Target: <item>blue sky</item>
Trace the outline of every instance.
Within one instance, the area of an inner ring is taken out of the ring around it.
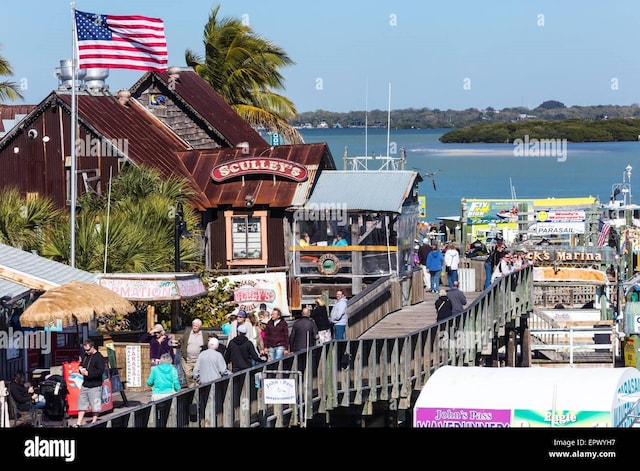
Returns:
[[[171,65],[184,66],[184,54],[187,48],[204,55],[203,28],[214,5],[221,3],[220,15],[245,19],[256,33],[275,42],[287,52],[297,64],[282,70],[286,83],[285,95],[292,99],[299,112],[325,110],[341,112],[370,109],[387,110],[390,100],[392,109],[415,108],[457,109],[524,106],[532,108],[549,99],[559,100],[568,106],[640,103],[640,0],[460,0],[456,1],[408,0],[381,2],[366,0],[341,0],[306,1],[276,0],[264,3],[253,0],[214,1],[122,0],[103,1],[77,0],[76,9],[100,14],[137,14],[164,19]],[[71,57],[71,8],[68,0],[25,0],[3,4],[0,26],[0,53],[14,66],[13,80],[23,85],[24,103],[37,104],[58,86],[54,71],[60,60]],[[107,81],[112,91],[131,86],[142,74],[138,71],[111,70]]]

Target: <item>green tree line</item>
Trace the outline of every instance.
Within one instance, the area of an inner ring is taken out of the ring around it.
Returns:
[[[423,129],[462,128],[476,124],[493,123],[508,123],[533,120],[558,121],[575,119],[580,120],[599,120],[621,118],[640,118],[640,107],[637,103],[628,106],[610,105],[579,106],[567,107],[557,101],[548,101],[533,109],[518,107],[497,110],[490,107],[485,109],[470,108],[463,110],[415,108],[392,110],[390,114],[390,128],[395,129]],[[375,110],[367,111],[352,111],[343,113],[321,110],[297,114],[291,121],[291,125],[318,127],[321,122],[325,122],[330,128],[339,125],[345,127],[364,127],[366,122],[369,127],[387,127],[388,110]]]
[[[565,139],[570,142],[594,142],[637,141],[640,136],[640,120],[615,118],[617,119],[584,120],[572,119],[559,121],[527,120],[516,122],[479,124],[449,131],[441,136],[440,141],[444,143],[511,143],[516,139],[525,139],[528,135],[528,139]]]

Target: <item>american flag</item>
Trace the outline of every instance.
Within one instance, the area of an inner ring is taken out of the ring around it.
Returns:
[[[599,231],[597,245],[599,246],[603,246],[607,244],[610,230],[610,225],[602,220],[600,220],[599,223]]]
[[[83,12],[75,10],[76,27],[79,68],[113,68],[130,69],[161,72],[167,69],[168,55],[163,20],[135,15],[124,16],[118,15],[105,15]]]

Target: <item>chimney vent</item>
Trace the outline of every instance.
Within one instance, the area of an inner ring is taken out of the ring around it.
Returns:
[[[129,100],[131,95],[130,91],[125,89],[122,89],[118,91],[117,95],[119,103],[124,106],[128,105]]]
[[[72,65],[73,64],[71,59],[67,59],[63,60],[60,60],[60,66],[55,68],[55,72],[57,77],[59,81],[58,88],[60,90],[71,90],[73,78],[72,71],[73,68]],[[76,83],[76,87],[79,87],[86,74],[86,69],[77,69],[75,75]]]
[[[108,90],[108,86],[104,83],[109,74],[109,69],[103,68],[80,69],[76,68],[75,76],[76,84],[76,91],[85,88],[91,92],[102,92]],[[73,79],[73,61],[70,59],[60,60],[60,66],[55,68],[55,72],[59,82],[58,86],[58,90],[71,90]]]

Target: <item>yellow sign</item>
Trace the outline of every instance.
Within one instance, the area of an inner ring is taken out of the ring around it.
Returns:
[[[426,218],[427,213],[426,208],[426,196],[418,196],[419,207],[420,213],[420,218]]]
[[[636,345],[635,338],[631,336],[625,338],[624,343],[624,361],[625,367],[636,367]]]

